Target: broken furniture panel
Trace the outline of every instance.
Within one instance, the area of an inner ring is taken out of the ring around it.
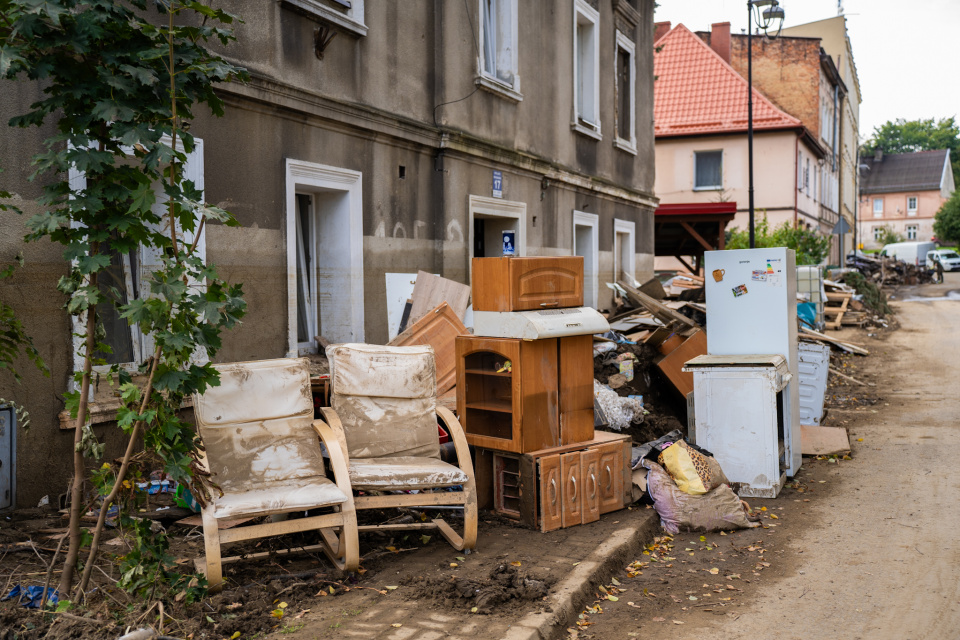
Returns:
[[[407,326],[418,321],[422,317],[442,303],[447,303],[455,316],[462,321],[468,305],[471,291],[470,286],[432,274],[422,271],[418,271],[411,298],[412,302]]]
[[[443,395],[456,385],[456,362],[455,339],[459,336],[469,334],[454,310],[445,301],[430,311],[388,343],[388,346],[402,346],[429,345],[433,347],[436,365],[437,395]]]
[[[197,426],[205,448],[205,466],[223,493],[212,495],[201,511],[206,555],[196,560],[197,568],[205,574],[212,590],[218,590],[222,582],[222,564],[239,558],[221,559],[221,544],[316,529],[322,534],[322,549],[340,569],[355,570],[359,565],[356,517],[344,454],[341,444],[321,421],[315,421],[308,361],[301,358],[214,365],[220,376],[220,385],[193,396]],[[219,521],[301,512],[324,508],[332,512],[321,515],[220,530]],[[327,479],[318,436],[327,448],[335,482]]]
[[[684,364],[689,360],[707,353],[707,343],[706,332],[697,329],[693,334],[667,353],[656,365],[684,398],[693,391],[694,385],[693,374],[684,371]]]

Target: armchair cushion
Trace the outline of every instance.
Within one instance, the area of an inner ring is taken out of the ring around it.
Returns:
[[[428,346],[402,347],[386,347],[374,345],[344,344],[327,347],[333,385],[331,405],[341,420],[351,465],[354,460],[399,456],[440,458],[436,413],[436,377],[433,350]]]
[[[220,518],[255,516],[311,509],[324,506],[340,504],[347,500],[345,494],[330,480],[321,476],[268,483],[249,482],[247,490],[233,490],[213,500],[214,516]]]
[[[468,476],[460,468],[434,458],[403,456],[397,457],[354,459],[350,460],[349,475],[352,487],[356,490],[399,490],[422,489],[460,485],[468,482]]]
[[[220,386],[211,388],[212,393],[195,394],[195,412],[198,424],[206,426],[253,422],[296,416],[313,417],[313,402],[309,376],[309,366],[306,359],[276,359],[215,365],[220,375]]]

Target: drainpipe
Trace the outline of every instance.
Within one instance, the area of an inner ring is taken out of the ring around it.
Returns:
[[[801,169],[799,158],[799,139],[803,132],[798,132],[795,142],[795,151],[794,155],[795,165],[794,178],[795,182],[794,193],[794,228],[796,229],[798,225],[798,204],[799,172]]]

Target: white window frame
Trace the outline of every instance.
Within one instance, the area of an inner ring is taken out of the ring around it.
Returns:
[[[697,150],[693,152],[694,156],[693,179],[693,191],[714,191],[723,189],[723,178],[724,174],[723,167],[723,149],[707,149],[705,150]],[[706,153],[720,153],[720,184],[716,185],[710,185],[698,186],[698,172],[697,155]]]
[[[617,29],[616,36],[614,75],[614,86],[617,92],[616,101],[617,106],[615,128],[614,145],[618,148],[634,155],[637,153],[636,128],[636,44],[622,32]],[[619,113],[619,108],[621,104],[620,95],[619,58],[620,50],[624,50],[629,56],[629,86],[628,84],[630,110],[628,114]],[[629,138],[625,139],[620,137],[620,124],[623,117],[629,117]]]
[[[497,34],[502,35],[505,31],[507,36],[497,43],[495,55],[495,64],[497,68],[507,67],[513,78],[512,84],[504,81],[486,70],[487,55],[485,46],[487,31],[484,19],[484,6],[488,0],[478,0],[479,46],[479,55],[477,61],[477,75],[475,82],[479,87],[518,103],[522,101],[521,86],[519,70],[518,5],[519,0],[490,0],[496,8],[496,20],[499,28]]]
[[[282,2],[304,13],[318,18],[324,21],[329,22],[357,36],[366,36],[368,29],[364,22],[364,6],[365,0],[350,0],[351,7],[341,12],[323,4],[317,0],[282,0]]]
[[[918,196],[907,196],[907,216],[918,216]],[[911,209],[910,203],[913,199],[913,206]]]
[[[873,216],[876,217],[882,217],[884,212],[884,202],[882,197],[880,198],[872,198]]]
[[[573,233],[571,245],[572,254],[577,256],[577,227],[591,227],[591,242],[592,256],[589,262],[585,257],[584,266],[584,302],[596,309],[598,304],[599,290],[599,215],[575,210],[573,210]]]
[[[884,226],[874,226],[872,230],[873,240],[878,243],[883,232]]]
[[[619,280],[621,270],[628,274],[633,281],[636,281],[636,239],[635,222],[614,218],[613,241],[613,277],[614,281]],[[622,260],[623,256],[623,248],[620,244],[619,238],[620,234],[626,234],[628,238],[627,245],[629,249],[628,269],[621,269],[622,264],[618,264],[618,258]]]
[[[138,291],[134,291],[131,266],[128,256],[123,257],[125,278],[128,297],[133,300],[132,294],[144,299],[152,295],[146,275],[154,270],[150,268],[157,265],[151,259],[151,248],[140,247],[138,255]],[[194,150],[187,154],[182,169],[184,179],[192,181],[195,187],[200,193],[200,201],[204,200],[204,144],[202,138],[194,138]],[[154,342],[151,335],[144,335],[136,325],[130,325],[130,331],[134,361],[119,364],[120,368],[132,374],[138,372],[139,367],[154,350]],[[86,330],[86,312],[72,317],[74,371],[80,372],[83,367],[83,360],[75,356],[85,348],[83,335]],[[72,193],[85,189],[87,183],[85,173],[72,166],[68,170],[68,182]],[[197,242],[195,255],[205,262],[206,254],[205,234],[202,234]],[[98,365],[91,368],[93,372],[103,375],[108,374],[112,365]],[[181,242],[193,243],[194,236],[181,233],[177,239]],[[206,352],[201,350],[194,359],[201,364],[207,361]],[[171,147],[172,139],[165,134],[159,142]],[[133,149],[129,147],[121,147],[127,155],[133,156]],[[94,391],[91,385],[90,398],[92,400]],[[162,225],[166,224],[168,218],[163,218]],[[160,201],[153,206],[163,206]],[[69,384],[73,389],[73,381]],[[178,141],[179,149],[182,143]]]
[[[286,211],[287,295],[288,333],[286,357],[297,357],[304,353],[316,353],[316,343],[299,343],[297,332],[297,305],[296,202],[296,194],[341,193],[347,198],[346,220],[339,220],[341,232],[330,241],[336,244],[338,255],[349,274],[349,286],[338,287],[329,301],[322,309],[339,315],[331,319],[321,318],[322,331],[331,342],[364,342],[363,234],[362,205],[362,173],[358,171],[287,158],[285,164]],[[314,197],[310,213],[315,216],[316,202]],[[311,302],[314,304],[318,297],[315,293]],[[324,249],[316,247],[318,255]]]
[[[919,224],[909,224],[905,226],[905,233],[906,239],[912,241],[916,240],[919,234]]]
[[[599,71],[600,49],[600,13],[584,0],[575,0],[574,4],[572,38],[573,44],[573,78],[574,84],[572,129],[577,132],[602,141],[600,111]],[[594,37],[588,46],[593,50],[581,53],[577,26],[581,24],[591,24]],[[581,113],[581,98],[587,99],[592,97],[592,121],[589,113]],[[581,78],[584,67],[590,67],[591,78]],[[581,65],[581,58],[584,53],[593,57],[585,59]],[[589,97],[581,87],[586,86],[589,92]]]
[[[468,195],[468,244],[469,268],[472,283],[472,260],[474,256],[474,244],[475,240],[474,221],[475,217],[486,218],[501,218],[514,219],[516,223],[516,256],[527,256],[526,222],[527,218],[527,206],[525,202],[505,200],[475,195]]]

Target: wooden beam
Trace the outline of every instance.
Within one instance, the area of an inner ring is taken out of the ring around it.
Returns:
[[[673,256],[691,273],[697,275],[698,272],[690,265],[684,260],[682,256],[678,255]]]
[[[655,299],[638,290],[627,282],[622,280],[617,283],[626,292],[628,297],[634,302],[643,306],[662,322],[667,325],[674,321],[677,321],[689,327],[698,327],[699,325],[691,319],[667,307]]]
[[[709,243],[697,232],[693,226],[686,222],[681,222],[681,226],[696,240],[707,250],[714,250],[714,247]]]
[[[725,250],[725,230],[727,223],[726,221],[720,221],[719,223],[718,246],[718,250]]]

